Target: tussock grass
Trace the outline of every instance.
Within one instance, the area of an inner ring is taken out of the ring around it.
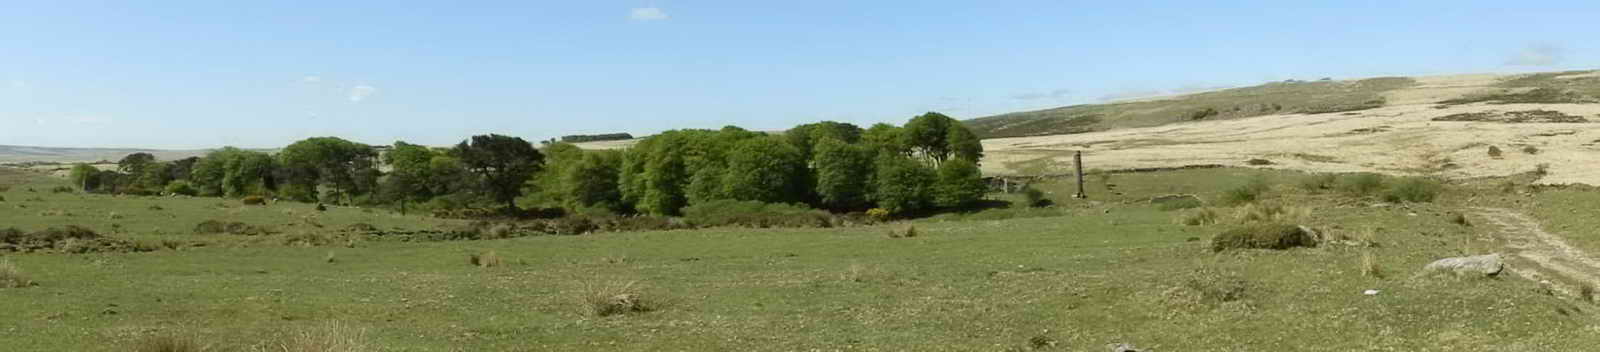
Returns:
[[[1439,182],[1430,179],[1417,177],[1406,177],[1395,183],[1387,190],[1383,196],[1384,201],[1394,203],[1406,202],[1419,203],[1431,202],[1436,199],[1442,191],[1443,187]]]
[[[1311,211],[1310,207],[1296,206],[1287,206],[1275,203],[1250,204],[1236,208],[1232,218],[1237,224],[1270,223],[1276,222],[1283,223],[1298,223],[1310,218]]]
[[[1378,262],[1376,257],[1371,250],[1362,250],[1361,255],[1360,271],[1363,277],[1384,278],[1386,273]]]
[[[20,288],[33,286],[34,282],[16,265],[6,258],[0,258],[0,288]]]
[[[1213,225],[1218,224],[1221,217],[1215,209],[1209,208],[1200,208],[1195,210],[1186,211],[1177,218],[1177,222],[1182,225],[1195,226]]]
[[[483,253],[470,255],[469,261],[472,265],[484,268],[497,267],[503,265],[501,257],[495,251],[491,250]]]
[[[1270,184],[1263,178],[1251,178],[1246,184],[1226,190],[1221,194],[1220,203],[1227,205],[1240,205],[1254,202],[1262,198],[1265,193],[1270,190]]]
[[[362,352],[379,350],[368,342],[365,329],[358,329],[337,321],[329,321],[318,326],[301,329],[276,341],[270,341],[254,347],[251,351],[260,352]]]
[[[579,305],[581,313],[588,316],[602,317],[653,312],[664,308],[668,303],[651,295],[646,294],[637,281],[617,282],[607,282],[583,281],[576,300]]]

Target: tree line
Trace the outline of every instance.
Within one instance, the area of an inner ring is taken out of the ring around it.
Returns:
[[[370,146],[334,137],[318,137],[297,141],[274,154],[228,147],[201,156],[163,162],[146,153],[131,154],[119,161],[115,170],[100,170],[84,164],[73,167],[71,180],[88,192],[136,194],[173,194],[227,197],[259,196],[309,202],[395,206],[402,210],[420,203],[431,209],[495,209],[514,214],[527,207],[670,216],[681,215],[684,207],[725,200],[796,204],[845,213],[880,208],[889,213],[913,213],[931,209],[968,207],[981,199],[986,190],[978,165],[984,151],[977,137],[957,120],[934,111],[914,117],[903,126],[880,123],[867,128],[831,121],[803,124],[776,135],[729,126],[718,130],[698,129],[674,130],[651,136],[624,150],[583,150],[569,143],[551,143],[539,148],[521,138],[494,134],[473,136],[450,148],[433,148],[399,141],[390,146]]]

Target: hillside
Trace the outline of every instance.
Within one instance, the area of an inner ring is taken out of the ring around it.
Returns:
[[[1073,107],[971,120],[969,124],[991,138],[984,140],[986,174],[1035,174],[1064,173],[1073,152],[1083,151],[1089,168],[1116,169],[1211,164],[1338,172],[1375,172],[1400,175],[1433,175],[1457,178],[1506,175],[1542,170],[1548,174],[1538,182],[1600,184],[1600,172],[1586,166],[1600,161],[1600,103],[1600,73],[1590,71],[1514,75],[1470,75],[1275,84],[1171,98],[1167,100]],[[1309,95],[1297,97],[1301,102],[1382,101],[1382,105],[1358,109],[1307,110],[1284,99],[1296,98],[1289,90]],[[1176,117],[1159,118],[1160,112],[1175,113],[1200,108],[1218,109],[1218,114],[1195,121],[1180,122]],[[1235,113],[1234,108],[1269,101],[1285,107],[1281,112],[1257,113],[1247,107]],[[1035,133],[1071,133],[1021,137],[993,138],[1026,130]],[[1324,93],[1341,90],[1338,100]],[[1503,151],[1497,157],[1489,154],[1490,147]]]
[[[68,148],[0,145],[0,163],[45,162],[67,163],[78,162],[92,162],[105,160],[116,161],[129,154],[142,152],[154,155],[160,160],[175,160],[204,154],[209,150],[169,150],[130,148]]]

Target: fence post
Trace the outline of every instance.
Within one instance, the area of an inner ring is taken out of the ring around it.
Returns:
[[[1075,171],[1077,183],[1077,193],[1072,197],[1082,199],[1087,197],[1084,191],[1084,182],[1083,165],[1081,151],[1075,151],[1074,157]]]

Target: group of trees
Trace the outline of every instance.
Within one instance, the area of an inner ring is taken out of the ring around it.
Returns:
[[[163,193],[235,197],[256,195],[311,202],[394,204],[404,211],[409,204],[426,203],[435,208],[492,207],[515,211],[518,203],[572,209],[604,209],[612,212],[679,215],[686,206],[722,200],[801,204],[837,211],[855,211],[878,207],[897,214],[939,207],[963,207],[980,199],[985,191],[977,163],[984,151],[976,136],[955,119],[933,112],[914,117],[903,127],[880,123],[865,129],[851,124],[827,121],[801,125],[781,134],[754,132],[731,126],[718,130],[675,130],[648,137],[626,150],[583,150],[566,143],[552,143],[539,148],[521,138],[491,134],[474,136],[451,148],[433,148],[402,142],[379,148],[332,137],[316,137],[295,142],[274,154],[228,147],[200,157],[161,162],[145,152],[127,156],[115,170],[99,170],[83,164],[73,169],[73,181],[89,191],[143,194]]]

